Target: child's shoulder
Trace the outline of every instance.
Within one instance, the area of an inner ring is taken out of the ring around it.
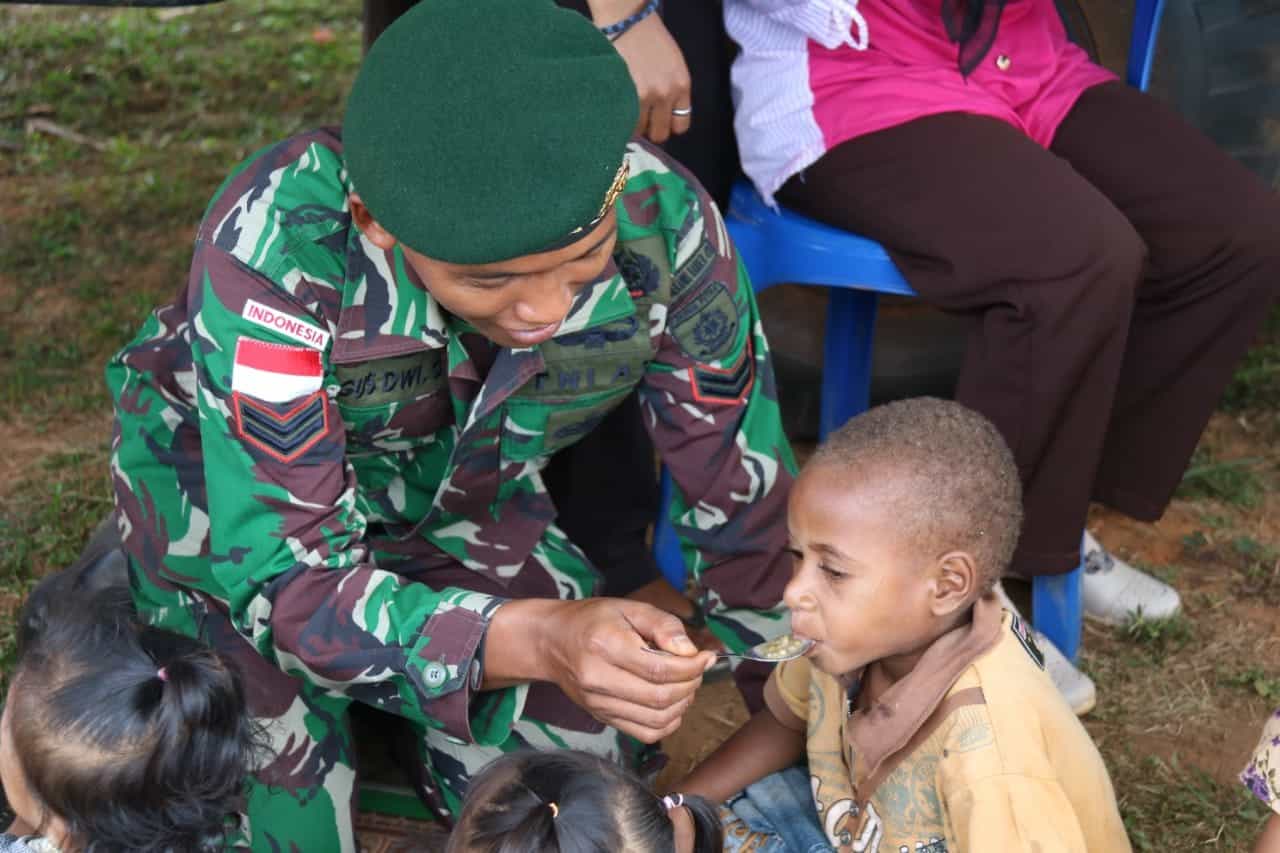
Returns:
[[[1043,669],[1043,657],[1028,626],[1016,614],[1004,612],[1000,637],[992,648],[972,662],[948,693],[948,700],[963,697],[942,728],[944,762],[948,760],[959,774],[973,780],[990,775],[1054,776],[1054,761],[1044,745],[1059,740],[1088,742],[1088,736]]]

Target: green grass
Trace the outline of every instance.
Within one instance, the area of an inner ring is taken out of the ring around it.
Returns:
[[[1269,315],[1261,334],[1259,342],[1249,351],[1235,372],[1234,378],[1224,393],[1222,407],[1229,411],[1239,411],[1252,408],[1274,409],[1280,406],[1280,306],[1276,306]]]
[[[1182,614],[1164,619],[1147,619],[1139,611],[1134,613],[1126,624],[1116,630],[1127,641],[1141,648],[1156,663],[1160,663],[1171,654],[1182,649],[1195,638],[1194,624]]]
[[[185,279],[192,233],[210,197],[234,164],[261,146],[304,129],[340,121],[342,101],[360,59],[360,3],[283,0],[233,2],[195,8],[175,18],[147,9],[14,11],[0,5],[0,40],[5,47],[0,100],[0,140],[21,150],[0,160],[0,206],[11,212],[0,231],[0,281],[25,297],[0,310],[0,420],[16,417],[48,422],[103,408],[107,402],[101,379],[101,366],[135,331],[150,308],[170,297]],[[43,134],[23,134],[24,120],[30,113],[101,142],[102,150]],[[333,39],[312,37],[322,27]]]
[[[1177,491],[1177,496],[1188,499],[1215,499],[1238,507],[1251,508],[1257,506],[1263,494],[1263,489],[1257,469],[1265,463],[1264,459],[1254,457],[1220,460],[1213,459],[1205,449],[1201,448],[1194,455]]]
[[[1225,675],[1221,678],[1223,685],[1244,690],[1260,697],[1273,705],[1280,706],[1280,677],[1268,672],[1261,667],[1255,665],[1238,672]]]
[[[1122,815],[1134,849],[1143,853],[1172,850],[1206,850],[1242,851],[1249,849],[1270,812],[1239,785],[1222,785],[1197,768],[1182,766],[1176,754],[1168,762],[1152,757],[1141,759],[1132,771],[1122,773],[1129,783],[1119,790]]]
[[[15,643],[14,621],[19,603],[40,578],[52,571],[68,566],[75,560],[89,534],[110,509],[111,500],[105,452],[56,454],[43,460],[33,473],[0,502],[0,692],[2,696],[12,662]]]

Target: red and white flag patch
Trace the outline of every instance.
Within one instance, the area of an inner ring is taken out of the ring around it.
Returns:
[[[324,375],[321,353],[313,348],[275,344],[242,337],[237,343],[232,373],[232,391],[266,402],[283,403],[311,394],[321,389]]]

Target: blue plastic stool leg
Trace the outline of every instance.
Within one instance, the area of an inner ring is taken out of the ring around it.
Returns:
[[[1082,578],[1082,566],[1078,566],[1067,574],[1034,577],[1032,588],[1032,618],[1035,628],[1042,632],[1069,660],[1074,661],[1077,657],[1081,640],[1082,620],[1081,586]]]
[[[669,514],[673,487],[669,471],[663,465],[660,482],[659,515],[655,522],[653,548],[655,558],[664,577],[678,590],[684,591],[686,582],[686,571],[681,552],[680,542],[669,519]]]
[[[869,402],[872,346],[878,299],[876,292],[844,288],[830,288],[829,293],[828,314],[825,334],[823,376],[819,432],[819,438],[823,439],[850,418],[867,409]]]

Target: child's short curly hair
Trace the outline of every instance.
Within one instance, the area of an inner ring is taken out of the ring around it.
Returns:
[[[891,478],[899,487],[888,489],[896,528],[920,549],[937,556],[952,550],[966,550],[976,559],[981,590],[986,591],[997,581],[1012,559],[1022,522],[1022,500],[1019,474],[1012,453],[992,423],[978,413],[955,402],[923,397],[898,401],[875,407],[847,422],[818,448],[808,465],[830,465],[849,470],[852,488],[864,477]]]

